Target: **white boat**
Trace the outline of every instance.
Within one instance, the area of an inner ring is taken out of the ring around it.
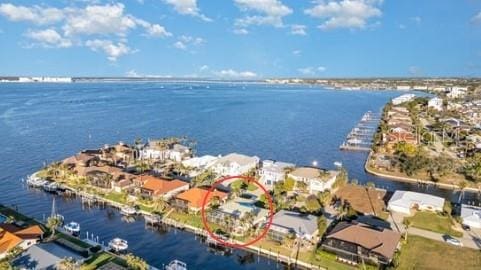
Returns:
[[[74,222],[70,222],[64,226],[65,231],[75,236],[79,236],[80,234],[80,227],[79,223]]]
[[[127,250],[128,248],[128,242],[125,240],[118,238],[113,238],[109,243],[109,248],[116,252],[122,252]]]
[[[59,187],[57,183],[53,182],[48,182],[47,180],[47,183],[43,185],[43,189],[47,192],[55,192],[57,191]]]
[[[34,187],[39,188],[44,186],[49,182],[38,177],[34,174],[30,176],[29,176],[26,181],[28,185]]]
[[[120,213],[123,215],[129,216],[137,214],[137,210],[135,208],[131,207],[123,207],[122,209],[121,207]]]
[[[159,215],[145,215],[144,218],[147,223],[154,224],[159,223],[163,220],[162,219]]]
[[[335,166],[339,168],[341,168],[343,166],[342,162],[338,161],[336,161],[334,162],[334,166]]]
[[[165,266],[165,270],[187,270],[187,264],[181,261],[177,260],[174,260],[169,263],[169,264]]]

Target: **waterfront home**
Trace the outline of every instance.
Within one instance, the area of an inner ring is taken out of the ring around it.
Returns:
[[[461,214],[460,216],[462,220],[462,224],[471,228],[474,228],[481,229],[481,207],[479,207],[468,205],[462,204],[461,209]]]
[[[134,186],[133,182],[129,179],[123,179],[119,181],[112,181],[111,186],[112,184],[112,190],[116,192],[120,193],[133,187]]]
[[[431,98],[428,102],[428,108],[431,108],[438,111],[443,111],[443,99],[438,97],[433,97],[435,98]]]
[[[35,245],[30,248],[24,252],[17,258],[12,263],[15,269],[59,269],[58,266],[59,263],[66,258],[70,258],[76,262],[80,265],[85,259],[77,253],[54,242],[48,242]]]
[[[44,233],[42,229],[37,225],[30,226],[25,228],[20,227],[13,224],[0,224],[0,260],[6,256],[10,251],[17,247],[23,250],[27,249],[33,245],[37,244],[39,240],[43,238]]]
[[[383,139],[383,141],[387,143],[388,146],[394,147],[395,144],[402,142],[410,144],[417,145],[418,141],[416,137],[412,132],[407,132],[401,131],[399,132],[390,132],[386,134],[384,134]]]
[[[387,114],[389,117],[394,114],[400,114],[407,115],[409,114],[409,110],[406,108],[402,106],[393,106],[388,112]]]
[[[275,183],[285,180],[286,174],[286,170],[290,169],[295,167],[295,165],[291,163],[282,162],[270,160],[264,160],[261,164],[261,168],[259,169],[260,183],[268,189],[272,189]]]
[[[156,178],[157,177],[146,175],[148,176],[143,176],[144,182],[140,190],[141,196],[145,198],[152,198],[150,199],[158,198],[162,198],[166,200],[171,198],[175,195],[181,192],[189,189],[189,184],[185,182],[176,179],[172,180],[168,180]]]
[[[399,244],[401,236],[399,233],[388,229],[370,226],[366,224],[356,223],[340,222],[326,235],[324,240],[321,245],[323,249],[336,254],[338,260],[356,264],[361,263],[372,263],[382,265],[389,265],[393,258],[395,251],[399,248]]]
[[[355,211],[364,215],[373,215],[377,216],[385,211],[386,206],[383,200],[386,193],[385,191],[378,190],[372,187],[367,187],[356,185],[348,184],[336,190],[335,197],[340,200],[343,205],[346,204],[351,206]]]
[[[254,169],[256,169],[260,159],[256,156],[248,156],[236,153],[232,153],[218,159],[211,167],[213,171],[219,175],[224,176],[237,176],[245,174]]]
[[[392,101],[391,101],[393,105],[399,105],[406,102],[412,101],[415,97],[415,95],[413,94],[405,94],[398,97],[392,99]]]
[[[294,170],[288,174],[288,176],[298,182],[302,182],[306,184],[308,189],[308,193],[315,194],[318,192],[322,192],[331,189],[336,180],[339,173],[338,171],[334,171],[322,170],[318,168],[310,167],[299,167]]]
[[[388,203],[388,210],[410,215],[413,209],[423,211],[442,212],[445,204],[445,199],[443,198],[428,194],[420,193],[409,191],[402,191],[398,190],[394,192],[394,193]]]
[[[457,87],[452,87],[447,95],[447,97],[452,98],[452,99],[464,97],[467,93],[468,89],[467,87],[459,87],[455,86]]]
[[[213,156],[209,155],[205,155],[200,157],[195,157],[182,161],[182,165],[187,168],[191,169],[189,175],[189,176],[194,177],[201,173],[215,164],[215,162],[220,158]]]
[[[177,162],[180,162],[191,157],[192,153],[191,149],[186,146],[179,144],[170,144],[172,145],[167,144],[162,140],[151,140],[140,152],[139,158],[142,159],[152,160],[159,161],[165,161],[169,160]]]
[[[188,210],[194,212],[198,212],[201,210],[203,201],[207,195],[208,191],[205,189],[195,187],[188,190],[180,193],[175,196],[175,200],[174,205],[183,210]],[[219,203],[224,203],[228,197],[227,193],[216,190],[213,190],[209,195],[207,199],[206,208],[213,203],[213,200],[218,200]]]
[[[68,158],[64,159],[62,163],[66,165],[74,166],[75,167],[87,167],[96,165],[99,161],[100,160],[98,156],[91,154],[83,152]]]
[[[208,214],[209,220],[217,224],[224,224],[228,219],[232,220],[231,228],[235,234],[242,234],[246,231],[253,226],[259,225],[265,223],[269,214],[268,210],[255,206],[255,200],[239,197],[232,200],[228,201],[219,207]]]
[[[313,215],[308,215],[296,212],[284,210],[281,210],[273,216],[273,220],[272,224],[269,229],[268,236],[271,239],[282,243],[285,237],[290,237],[290,235],[299,238],[309,241],[313,241],[318,232],[318,224],[317,226],[318,217]]]

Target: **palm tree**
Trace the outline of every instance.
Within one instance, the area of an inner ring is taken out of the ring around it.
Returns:
[[[73,258],[69,257],[67,258],[65,258],[58,263],[57,265],[57,269],[62,270],[74,270],[78,269],[76,262]]]
[[[164,211],[167,206],[166,202],[161,198],[156,198],[154,201],[154,207],[155,211],[162,212]]]
[[[147,263],[142,259],[138,257],[131,254],[129,254],[125,256],[125,260],[129,269],[136,270],[145,270],[149,269],[149,267]]]
[[[57,229],[59,225],[60,227],[61,222],[60,218],[57,216],[52,216],[47,219],[47,227],[52,231],[51,236],[52,238],[55,234],[56,230]]]

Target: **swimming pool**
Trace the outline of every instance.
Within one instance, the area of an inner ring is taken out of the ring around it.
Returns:
[[[3,215],[0,214],[0,224],[5,222],[6,220],[7,222],[7,217]]]

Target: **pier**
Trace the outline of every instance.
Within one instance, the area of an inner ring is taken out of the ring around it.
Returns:
[[[339,146],[340,150],[353,151],[370,151],[373,141],[373,137],[377,129],[381,117],[379,113],[374,113],[368,110],[363,116],[359,122],[349,133],[346,137],[346,140]]]

